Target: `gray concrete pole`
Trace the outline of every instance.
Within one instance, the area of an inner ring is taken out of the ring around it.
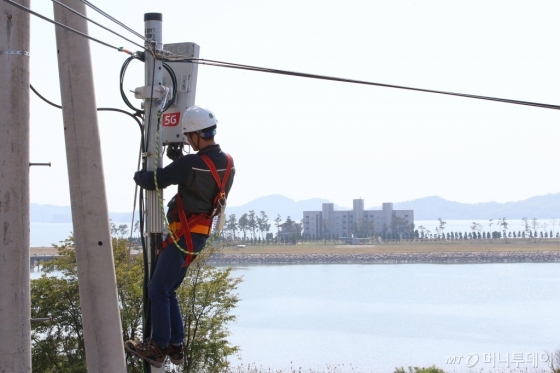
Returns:
[[[156,191],[145,191],[146,195],[146,211],[147,231],[148,235],[147,239],[148,263],[149,272],[147,275],[148,281],[153,273],[156,253],[161,246],[163,225],[163,218],[158,197]],[[162,154],[161,137],[157,134],[161,135],[161,126],[157,126],[157,110],[158,104],[155,99],[146,99],[144,103],[146,132],[148,156],[146,163],[146,169],[151,172],[157,167],[162,167]],[[162,33],[162,13],[147,13],[144,15],[145,27],[145,37],[156,42],[150,46],[158,50],[163,50]],[[145,56],[145,85],[160,91],[163,81],[163,69],[161,60],[156,60],[150,53],[146,52]],[[156,368],[145,363],[144,368],[149,370],[149,372],[154,373],[164,372],[166,367]],[[144,330],[144,338],[151,336],[151,324],[149,329]],[[147,297],[145,297],[146,307],[150,306]],[[148,320],[149,324],[152,320],[150,311]],[[159,152],[157,165],[155,154]]]
[[[125,361],[115,275],[100,141],[89,40],[56,26],[56,34],[64,127],[74,234],[87,365],[88,373],[117,373],[126,371]],[[55,20],[86,34],[88,30],[86,21],[55,3],[54,8]],[[66,5],[83,14],[87,13],[85,4],[78,0],[60,0]]]
[[[29,231],[29,70],[30,25],[29,14],[2,1],[0,5],[0,163],[0,339],[0,372],[31,372],[30,304]],[[29,0],[16,0],[19,4],[29,7]]]

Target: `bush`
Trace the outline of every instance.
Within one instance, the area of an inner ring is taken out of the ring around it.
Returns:
[[[433,366],[420,368],[421,367],[408,367],[408,371],[407,369],[406,371],[404,367],[398,368],[397,367],[393,373],[445,373],[444,369],[438,368],[434,365],[431,365]]]

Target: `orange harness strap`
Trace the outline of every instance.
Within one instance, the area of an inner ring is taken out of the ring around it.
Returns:
[[[214,209],[211,215],[203,214],[194,214],[188,219],[187,219],[180,195],[180,193],[177,193],[177,207],[181,226],[178,230],[169,232],[168,238],[162,244],[161,250],[158,254],[166,247],[174,243],[172,234],[178,242],[181,237],[185,236],[185,241],[187,252],[193,254],[187,254],[183,267],[187,267],[194,259],[194,247],[191,233],[200,233],[201,228],[207,228],[203,234],[209,237],[213,219],[217,211],[222,200],[225,202],[225,189],[232,165],[232,159],[230,155],[226,154],[228,162],[225,174],[223,180],[220,180],[217,170],[210,158],[205,155],[200,155],[208,167],[219,188],[219,192],[214,201]],[[200,230],[192,232],[193,229]]]

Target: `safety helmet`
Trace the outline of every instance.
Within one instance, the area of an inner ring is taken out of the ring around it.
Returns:
[[[201,137],[211,137],[215,135],[215,129],[211,131],[204,132],[203,130],[217,125],[218,122],[214,115],[210,110],[202,108],[198,106],[192,106],[185,111],[183,116],[182,123],[182,129],[183,133],[198,132]]]

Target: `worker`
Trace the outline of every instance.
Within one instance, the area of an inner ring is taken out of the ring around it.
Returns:
[[[172,185],[178,185],[178,193],[169,201],[167,215],[170,231],[163,243],[157,259],[155,269],[148,285],[148,293],[151,304],[152,324],[152,337],[139,342],[129,340],[124,344],[127,351],[157,367],[162,366],[167,355],[173,364],[182,364],[184,359],[183,347],[184,333],[182,316],[176,296],[176,291],[184,279],[188,266],[205,245],[211,231],[213,218],[224,205],[233,182],[235,171],[232,158],[221,149],[214,139],[218,122],[211,111],[194,105],[185,111],[182,120],[183,131],[189,144],[196,154],[183,155],[164,168],[157,168],[157,187],[162,189]],[[135,183],[147,190],[155,190],[154,171],[137,171],[134,176]],[[177,248],[175,241],[182,249]],[[195,254],[184,254],[191,251]]]

